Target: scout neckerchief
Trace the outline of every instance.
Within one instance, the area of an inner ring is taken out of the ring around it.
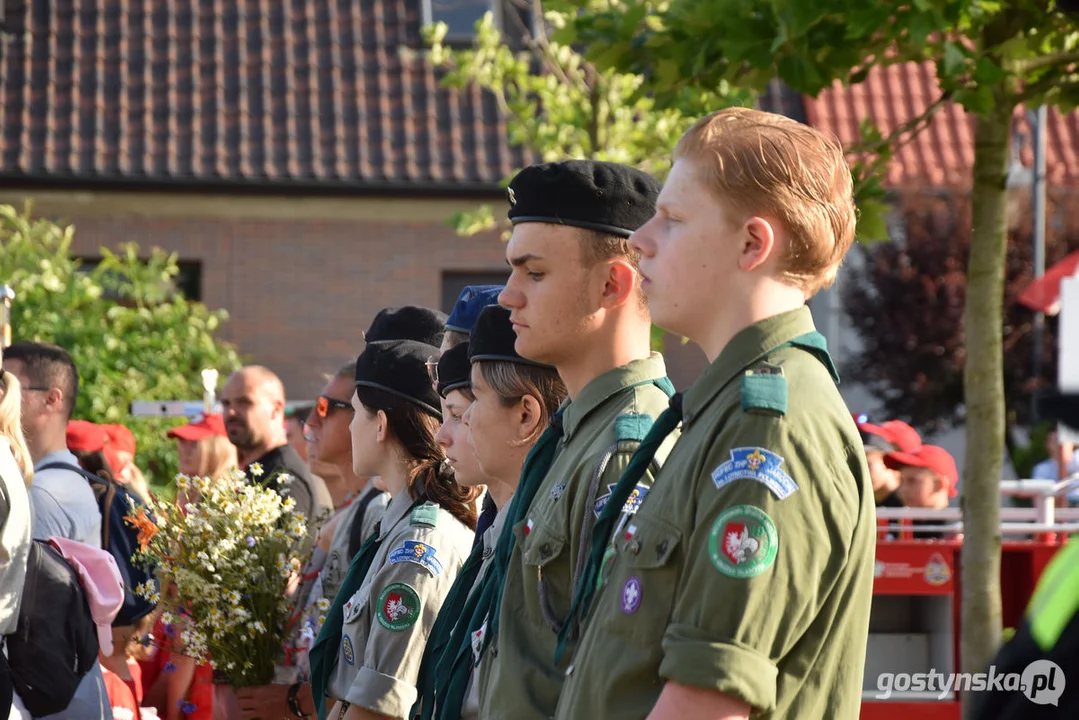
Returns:
[[[324,623],[314,644],[309,652],[312,692],[319,720],[326,720],[326,693],[335,670],[343,631],[344,616],[344,606],[361,587],[370,569],[374,559],[385,538],[379,538],[381,527],[380,522],[374,532],[363,544],[353,560],[328,612]],[[414,509],[426,501],[426,496],[422,495],[413,504],[404,517],[408,517]]]
[[[578,620],[586,615],[596,589],[596,579],[615,523],[621,514],[624,504],[653,459],[663,441],[680,424],[682,417],[682,395],[678,394],[671,398],[670,407],[662,413],[633,456],[596,522],[591,541],[591,549],[587,563],[575,590],[570,612],[560,632],[554,660],[559,665],[569,641],[574,638],[579,625]],[[812,354],[826,366],[834,379],[838,382],[838,377],[826,347],[825,337],[816,331],[799,336],[763,354],[765,356],[788,346],[798,347]]]
[[[482,565],[484,550],[484,546],[482,542],[475,546],[459,572],[455,581],[441,607],[437,618],[427,642],[417,682],[418,698],[409,717],[421,716],[421,720],[431,720],[434,716],[437,698],[441,699],[443,695],[439,691],[444,683],[438,682],[443,677],[435,670],[440,666],[443,654],[449,645],[452,633],[456,625],[468,624],[462,621],[462,612]]]

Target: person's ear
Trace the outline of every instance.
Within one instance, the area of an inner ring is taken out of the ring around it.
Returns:
[[[618,307],[630,300],[638,288],[639,276],[631,264],[623,260],[616,260],[605,263],[598,263],[600,267],[606,266],[606,273],[601,300],[601,306],[608,309]]]
[[[763,218],[755,216],[748,219],[743,225],[741,235],[741,246],[739,258],[739,264],[742,271],[750,272],[767,262],[777,248],[775,233],[771,223]]]
[[[518,436],[520,440],[524,441],[535,436],[541,427],[542,409],[540,402],[534,397],[530,395],[524,395],[520,401],[516,413],[515,420],[518,426]]]
[[[383,410],[378,410],[376,416],[376,441],[380,443],[386,442],[388,439],[388,418],[386,414]]]

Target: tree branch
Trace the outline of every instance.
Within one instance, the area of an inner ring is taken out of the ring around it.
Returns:
[[[1065,90],[1074,89],[1079,86],[1079,80],[1062,82],[1063,76],[1058,73],[1049,73],[1047,76],[1034,83],[1027,85],[1018,97],[1017,104],[1024,104],[1038,97],[1055,89],[1060,90]]]
[[[531,9],[533,20],[533,28],[522,28],[522,34],[525,44],[538,58],[548,70],[557,76],[560,82],[568,86],[577,86],[583,91],[587,93],[590,89],[587,84],[570,78],[558,63],[555,55],[551,49],[544,24],[541,0],[532,0]],[[515,20],[520,23],[520,19],[515,16]]]
[[[1066,52],[1058,53],[1037,57],[1014,60],[1010,63],[1015,72],[1020,75],[1047,68],[1055,68],[1072,64],[1079,63],[1079,51],[1075,52]]]
[[[872,143],[859,144],[852,152],[856,154],[863,154],[876,153],[885,148],[894,146],[897,150],[908,143],[927,126],[933,115],[951,99],[951,91],[945,91],[919,115],[898,125],[886,136]],[[900,139],[905,135],[909,136],[900,143]]]

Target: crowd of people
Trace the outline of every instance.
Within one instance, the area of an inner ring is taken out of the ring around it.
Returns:
[[[288,637],[281,658],[297,671],[293,682],[219,692],[211,669],[188,658],[151,606],[112,621],[112,646],[85,676],[62,718],[306,718],[534,718],[857,717],[860,709],[877,531],[874,506],[943,507],[955,493],[956,463],[903,423],[853,417],[838,394],[836,370],[805,303],[833,280],[855,234],[851,175],[838,142],[788,118],[739,107],[703,117],[679,140],[665,185],[636,169],[603,161],[567,161],[528,166],[510,182],[507,285],[467,288],[449,315],[415,305],[382,310],[363,334],[355,361],[333,371],[308,413],[286,413],[284,386],[271,369],[249,365],[229,377],[220,395],[222,410],[173,429],[182,473],[210,477],[255,467],[313,523],[309,557],[292,599],[298,616],[320,603],[330,608],[318,635]],[[0,407],[0,473],[13,505],[2,527],[0,630],[10,632],[19,604],[18,546],[55,536],[101,547],[102,507],[80,470],[113,479],[137,498],[149,493],[129,431],[72,420],[79,380],[75,360],[56,345],[21,342],[4,350]],[[652,323],[699,344],[711,364],[691,386],[677,393],[650,342]],[[30,717],[14,694],[11,717]],[[179,493],[177,503],[199,503],[197,495]]]

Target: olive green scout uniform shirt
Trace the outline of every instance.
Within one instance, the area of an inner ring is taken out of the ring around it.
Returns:
[[[413,502],[406,491],[391,499],[382,521],[380,535],[384,539],[360,588],[346,604],[338,659],[329,688],[330,697],[391,717],[406,718],[417,697],[416,683],[427,637],[443,602],[460,568],[471,551],[474,532],[436,504],[426,503],[409,512]]]
[[[653,383],[666,377],[662,356],[655,355],[608,371],[591,382],[565,407],[563,417],[564,435],[556,456],[524,519],[514,529],[516,544],[507,571],[500,615],[500,630],[478,668],[481,715],[485,720],[548,718],[554,713],[564,676],[553,660],[561,624],[568,614],[578,578],[590,548],[591,530],[604,502],[654,418],[669,406],[669,396]],[[652,477],[644,476],[637,500],[645,496]],[[619,436],[635,439],[617,442]]]
[[[556,718],[646,718],[667,681],[716,690],[750,704],[755,717],[842,720],[859,716],[873,577],[875,511],[871,484],[860,437],[824,363],[810,352],[792,346],[768,352],[814,329],[808,308],[803,308],[765,320],[740,332],[683,397],[683,431],[637,515],[617,529],[612,540],[613,557],[600,572],[600,583],[558,706]]]
[[[505,522],[509,505],[512,499],[511,497],[498,511],[492,524],[482,535],[483,551],[481,567],[472,588],[471,592],[476,592],[493,561],[495,548]],[[469,683],[464,702],[461,715],[462,720],[479,720],[480,716],[478,670],[473,670]]]
[[[342,513],[342,517],[337,522],[320,576],[322,596],[329,601],[333,601],[348,570],[352,559],[348,552],[352,527],[357,511],[364,507],[361,537],[365,540],[373,533],[376,525],[382,519],[390,499],[389,494],[377,489],[371,481]],[[364,508],[366,495],[374,495]]]

